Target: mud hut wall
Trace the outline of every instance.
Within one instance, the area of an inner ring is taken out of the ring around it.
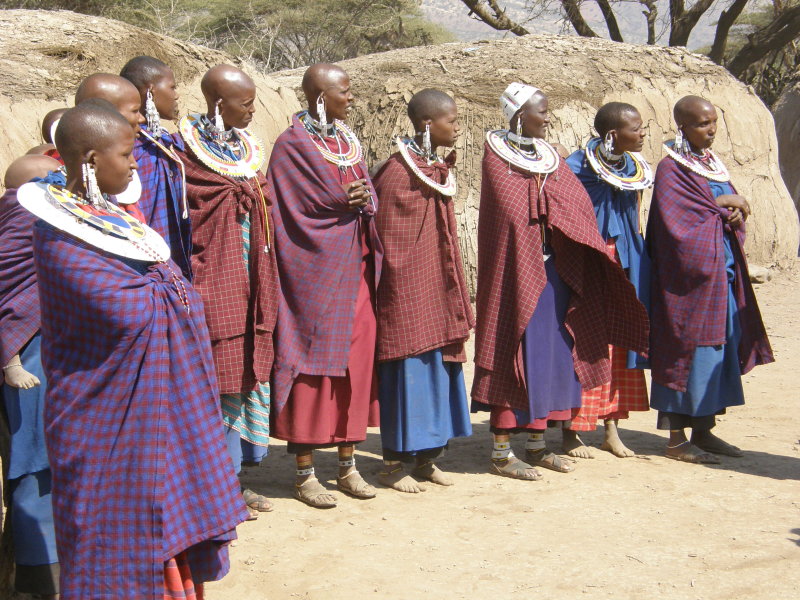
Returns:
[[[290,122],[291,115],[299,109],[297,98],[291,90],[282,87],[249,65],[238,63],[233,57],[199,46],[185,43],[116,21],[61,11],[6,10],[0,12],[0,96],[0,125],[5,135],[5,143],[0,146],[0,175],[9,163],[32,147],[41,143],[40,132],[42,117],[52,109],[73,105],[74,93],[82,79],[95,72],[117,73],[128,59],[144,53],[164,61],[173,69],[178,85],[182,113],[205,111],[205,102],[200,91],[200,80],[207,69],[216,64],[225,63],[237,64],[252,76],[257,86],[256,114],[251,128],[255,134],[266,142],[269,151],[271,143]],[[167,128],[174,131],[176,125],[164,122]]]
[[[591,135],[596,108],[611,100],[628,102],[638,107],[649,132],[643,153],[654,166],[663,157],[662,142],[674,137],[675,128],[671,112],[674,102],[686,94],[700,94],[716,104],[720,119],[715,148],[731,170],[734,185],[749,199],[754,211],[748,223],[747,251],[751,261],[766,266],[786,264],[796,256],[800,233],[794,207],[779,173],[776,136],[771,114],[752,91],[705,58],[677,49],[622,45],[600,40],[555,36],[528,36],[521,38],[473,44],[453,43],[370,55],[338,63],[348,71],[357,100],[351,121],[364,143],[367,159],[372,165],[387,158],[393,150],[391,140],[399,134],[412,132],[406,114],[406,103],[414,92],[429,87],[441,88],[456,99],[463,133],[456,147],[459,192],[455,203],[468,282],[475,293],[477,208],[479,204],[481,163],[485,131],[504,126],[498,98],[509,81],[520,81],[542,88],[549,97],[551,113],[550,141],[559,142],[572,151],[583,145]],[[299,91],[300,69],[271,74],[278,82]],[[646,219],[650,193],[644,196],[642,219]]]
[[[785,183],[795,203],[796,208],[800,211],[800,78],[786,88],[774,105],[773,109],[779,148],[780,169]]]

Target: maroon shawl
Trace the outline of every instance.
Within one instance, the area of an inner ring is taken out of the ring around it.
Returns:
[[[376,224],[384,249],[383,271],[378,289],[378,361],[402,359],[449,345],[456,345],[447,355],[460,354],[474,322],[458,241],[453,199],[439,193],[424,183],[409,168],[399,153],[394,153],[376,175],[374,183],[382,207],[376,216]],[[444,183],[455,157],[454,151],[445,162],[428,165],[426,161],[412,154],[412,158],[423,174],[438,183]]]
[[[5,366],[40,329],[40,309],[36,277],[33,260],[32,234],[35,217],[18,203],[15,189],[8,189],[0,200],[0,367]],[[0,385],[4,379],[0,373]]]
[[[546,284],[540,223],[546,223],[558,273],[572,291],[565,324],[574,340],[573,354],[576,372],[583,388],[590,389],[610,381],[611,371],[608,349],[609,344],[647,355],[648,323],[645,307],[637,300],[635,290],[622,269],[605,253],[605,243],[599,234],[591,202],[584,188],[562,159],[556,171],[546,176],[519,171],[497,156],[487,145],[484,151],[478,233],[478,273],[476,347],[476,372],[472,395],[475,400],[494,405],[526,408],[528,403],[521,351],[521,339]]]
[[[203,298],[207,323],[210,334],[221,394],[231,394],[253,390],[256,381],[269,382],[273,356],[272,336],[277,315],[278,277],[274,249],[263,251],[266,244],[262,203],[257,186],[261,186],[267,206],[270,239],[274,239],[270,200],[264,175],[260,171],[255,179],[239,180],[216,173],[206,167],[188,151],[179,154],[185,164],[187,192],[192,228],[192,267],[194,274],[193,284]],[[237,216],[250,214],[250,261],[248,272],[243,259],[243,232]],[[244,361],[239,347],[244,342]],[[239,351],[232,351],[231,344]]]
[[[744,250],[745,228],[743,224],[734,231],[725,223],[729,210],[718,206],[707,180],[679,165],[671,157],[665,157],[658,166],[646,237],[652,261],[651,298],[651,364],[653,380],[672,389],[685,391],[695,347],[702,345],[725,344],[728,284],[723,243],[723,231],[729,231],[735,266],[734,292],[742,334],[738,350],[742,374],[758,365],[773,362],[773,356],[750,280]]]
[[[272,150],[268,171],[270,193],[275,205],[276,254],[280,272],[281,289],[275,339],[276,356],[272,383],[274,390],[273,400],[278,411],[286,401],[294,379],[299,374],[344,377],[347,368],[357,293],[361,278],[362,230],[364,226],[373,253],[376,285],[380,278],[383,250],[375,227],[371,206],[362,214],[349,209],[347,193],[342,190],[338,168],[325,160],[296,115],[292,125],[278,137]],[[371,187],[364,162],[359,167]]]

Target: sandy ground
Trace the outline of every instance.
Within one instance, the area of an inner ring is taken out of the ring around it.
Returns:
[[[265,465],[246,474],[247,484],[274,497],[276,510],[242,526],[231,556],[231,575],[207,588],[208,600],[487,598],[582,598],[707,600],[756,599],[787,600],[800,597],[800,429],[797,418],[800,380],[800,278],[795,274],[756,288],[778,362],[758,368],[744,378],[747,404],[720,418],[717,433],[746,450],[744,459],[723,458],[721,466],[691,466],[662,457],[666,438],[654,428],[655,414],[635,414],[625,426],[624,439],[639,456],[621,460],[597,449],[593,460],[582,460],[573,474],[547,472],[540,482],[515,481],[487,474],[488,457],[491,447],[487,420],[481,416],[473,417],[474,436],[454,441],[441,466],[454,474],[455,486],[448,488],[429,486],[427,493],[411,496],[380,487],[377,499],[362,501],[340,495],[340,506],[327,512],[309,508],[292,498],[293,460],[278,441]],[[358,453],[362,473],[374,484],[380,464],[380,433],[372,429]],[[317,475],[333,490],[336,456],[331,450],[318,456]],[[599,446],[602,430],[583,436],[588,445]],[[513,443],[522,456],[524,440],[518,435]],[[560,443],[558,432],[547,437],[554,446]]]

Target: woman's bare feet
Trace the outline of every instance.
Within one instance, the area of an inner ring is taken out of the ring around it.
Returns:
[[[417,476],[442,486],[453,486],[453,481],[446,473],[441,470],[431,461],[425,461],[421,463],[418,463],[414,469],[413,473]]]
[[[612,420],[608,420],[604,422],[605,432],[605,439],[601,446],[602,450],[610,452],[616,456],[621,458],[634,457],[635,453],[624,445],[620,439],[617,424]]]
[[[383,485],[401,492],[408,493],[418,493],[423,492],[427,489],[409,475],[405,473],[402,463],[397,463],[388,465],[384,464],[384,468],[379,472],[378,477],[379,482]]]
[[[562,429],[562,445],[565,453],[569,456],[575,458],[592,459],[595,457],[592,449],[584,444],[576,431],[568,429]]]
[[[675,446],[666,446],[665,456],[672,459],[695,464],[719,464],[720,460],[714,454],[704,451],[687,440]]]
[[[739,448],[728,443],[716,436],[709,430],[703,430],[701,431],[693,431],[691,438],[691,443],[701,449],[710,453],[723,455],[733,457],[740,457],[744,456],[744,452]]]

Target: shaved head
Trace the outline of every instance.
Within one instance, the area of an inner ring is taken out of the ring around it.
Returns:
[[[59,120],[64,113],[69,109],[67,108],[58,108],[47,113],[43,119],[41,130],[42,137],[45,143],[53,143],[52,134],[51,130],[54,123]]]
[[[454,100],[448,94],[436,89],[428,88],[422,90],[414,95],[409,102],[407,110],[408,116],[411,121],[418,130],[420,123],[428,119],[434,120],[452,110],[456,105]]]
[[[318,63],[309,67],[305,72],[302,81],[302,88],[309,105],[313,105],[319,96],[333,86],[341,82],[349,77],[345,70],[336,65],[328,63]]]
[[[91,98],[101,98],[113,104],[118,110],[122,110],[125,103],[130,101],[132,97],[139,99],[139,92],[131,82],[121,76],[105,73],[96,73],[84,79],[78,88],[75,97],[75,106]]]
[[[44,178],[50,171],[54,171],[60,168],[60,163],[56,160],[48,156],[40,155],[25,155],[13,161],[6,171],[4,178],[4,184],[6,188],[17,188],[35,178]]]
[[[146,90],[167,74],[172,72],[171,68],[164,62],[149,56],[143,55],[132,58],[124,65],[120,73],[121,77],[131,82],[139,91]]]
[[[240,69],[228,64],[222,64],[211,68],[203,77],[201,81],[201,90],[209,106],[213,107],[216,102],[238,92],[251,91],[255,93],[255,84],[251,78]]]
[[[119,76],[105,73],[97,73],[86,78],[80,85],[76,93],[75,102],[77,106],[91,99],[102,99],[109,102],[121,113],[135,133],[138,133],[140,124],[144,123],[144,117],[140,112],[142,102],[140,94],[136,87],[129,81]]]
[[[102,151],[112,144],[116,139],[129,135],[131,130],[128,122],[116,109],[110,102],[95,98],[83,102],[63,115],[56,129],[55,144],[69,170],[76,165],[81,163],[84,156],[91,150]]]
[[[609,131],[618,129],[623,126],[626,118],[630,115],[638,115],[638,110],[633,105],[621,102],[610,102],[600,107],[596,114],[594,122],[594,127],[600,137],[604,138]]]
[[[714,110],[713,104],[701,97],[694,95],[689,95],[680,99],[675,105],[673,111],[673,115],[675,120],[678,125],[684,125],[690,117],[695,116],[702,112],[710,109]]]

